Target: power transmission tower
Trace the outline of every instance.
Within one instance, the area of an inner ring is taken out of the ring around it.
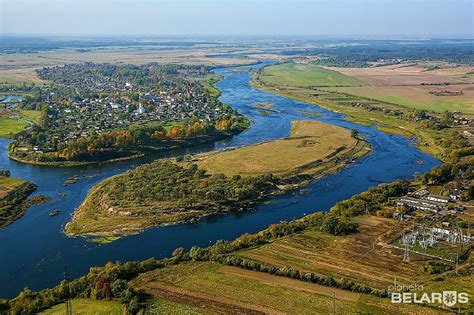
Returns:
[[[410,262],[409,251],[409,241],[407,236],[405,234],[404,236],[404,251],[403,262]]]
[[[67,266],[65,266],[64,273],[63,272],[65,284],[67,289],[67,295],[68,295],[65,302],[66,308],[66,315],[72,315],[72,304],[69,298],[70,291],[69,284],[69,274],[67,270]]]

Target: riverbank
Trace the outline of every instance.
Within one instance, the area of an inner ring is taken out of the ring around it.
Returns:
[[[206,144],[225,139],[233,136],[238,132],[221,132],[211,135],[202,135],[191,138],[187,138],[169,139],[163,142],[162,146],[144,145],[136,149],[136,151],[130,152],[129,155],[113,158],[101,160],[77,161],[70,160],[60,161],[38,161],[33,159],[29,159],[18,157],[10,147],[8,153],[10,159],[21,163],[45,166],[58,167],[69,167],[91,165],[96,165],[131,160],[139,158],[149,154],[155,154],[161,152],[169,151],[181,148],[186,148]]]
[[[65,229],[68,236],[83,236],[126,235],[138,233],[144,229],[152,226],[196,222],[204,217],[230,211],[238,211],[249,210],[257,203],[272,194],[276,194],[305,185],[314,180],[335,172],[370,152],[370,146],[364,139],[352,137],[349,130],[315,121],[294,121],[290,137],[247,147],[242,147],[226,152],[216,152],[172,161],[160,162],[144,165],[133,171],[108,179],[93,188],[84,202],[77,210]]]
[[[338,79],[334,84],[347,81],[353,84],[359,83],[350,81],[350,77],[344,76],[336,72],[325,70],[321,73],[312,68],[320,68],[309,65],[301,65],[296,69],[292,69],[290,78],[287,78],[288,70],[280,65],[270,65],[262,68],[253,74],[252,85],[257,88],[286,97],[313,104],[332,111],[346,115],[345,119],[355,123],[370,126],[374,125],[381,131],[408,137],[416,137],[416,144],[422,151],[444,160],[448,151],[443,145],[449,132],[442,128],[429,128],[425,126],[430,123],[430,119],[423,119],[416,117],[419,113],[414,109],[407,108],[399,105],[367,99],[359,96],[333,91],[327,91],[328,87],[316,85],[334,81]],[[309,73],[322,78],[322,83],[318,82],[312,84],[307,83]],[[266,71],[270,71],[271,75],[266,75]]]
[[[22,217],[28,207],[26,200],[30,194],[31,194],[38,188],[35,184],[15,178],[7,177],[0,177],[0,229],[10,224],[16,220]]]

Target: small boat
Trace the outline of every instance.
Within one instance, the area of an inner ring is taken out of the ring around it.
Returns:
[[[424,163],[424,161],[422,160],[417,160],[416,163],[420,165],[423,165]]]
[[[58,215],[60,214],[60,210],[56,209],[52,211],[49,213],[49,216],[53,217]]]

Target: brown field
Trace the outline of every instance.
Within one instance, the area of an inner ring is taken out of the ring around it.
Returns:
[[[336,294],[336,313],[341,314],[369,313],[376,314],[437,314],[441,312],[414,306],[406,306],[400,307],[390,303],[389,299],[383,299],[325,287],[309,283],[262,273],[224,266],[216,263],[202,262],[186,262],[178,265],[170,266],[143,274],[131,281],[131,285],[136,289],[142,290],[161,299],[170,300],[175,303],[186,304],[202,308],[205,313],[245,314],[327,314],[333,311],[332,295]]]
[[[229,65],[233,64],[242,65],[248,64],[254,62],[253,58],[245,60],[234,58],[211,58],[206,55],[216,53],[220,50],[199,48],[189,49],[159,49],[145,48],[141,49],[137,48],[107,47],[108,48],[93,49],[83,52],[79,52],[73,49],[60,49],[52,51],[24,54],[16,54],[0,55],[0,69],[3,70],[23,68],[32,68],[82,62],[88,61],[93,62],[131,63],[132,64],[144,64],[152,62],[169,63],[202,64],[211,65]]]
[[[424,83],[433,84],[441,83],[462,84],[474,84],[474,79],[464,77],[465,74],[474,71],[474,67],[465,67],[445,68],[437,70],[428,71],[422,66],[414,64],[415,65],[397,65],[366,68],[350,68],[328,67],[329,69],[337,71],[349,76],[353,76],[372,86],[417,85]]]
[[[186,49],[180,49],[170,48],[164,49],[142,48],[107,47],[103,48],[91,49],[84,52],[79,52],[74,49],[61,49],[50,51],[34,53],[16,54],[0,54],[0,82],[18,83],[23,82],[40,84],[49,83],[37,77],[35,70],[42,67],[61,65],[72,63],[88,62],[107,63],[140,64],[144,64],[153,62],[164,63],[198,64],[214,66],[241,65],[246,65],[255,62],[255,59],[221,58],[211,58],[206,55],[219,52],[221,50],[200,48]]]
[[[427,71],[426,66],[417,64],[409,65],[404,64],[369,68],[329,68],[329,69],[338,71],[346,75],[355,77],[365,82],[368,86],[358,87],[345,87],[329,88],[326,90],[341,92],[413,108],[429,110],[440,113],[447,110],[452,111],[459,111],[470,115],[474,115],[474,78],[466,75],[474,70],[474,67],[455,67],[451,66],[429,71]],[[436,92],[437,91],[462,91],[464,95],[454,96],[436,96],[428,92]]]
[[[300,270],[333,277],[337,279],[344,277],[359,283],[364,283],[380,289],[385,289],[394,282],[395,276],[399,283],[423,282],[428,279],[420,274],[418,267],[426,259],[418,255],[412,255],[412,260],[409,264],[402,261],[402,251],[388,246],[387,242],[402,230],[402,226],[397,225],[397,221],[378,217],[360,217],[356,219],[359,224],[359,232],[353,235],[344,237],[334,237],[318,230],[309,231],[273,242],[255,249],[240,252],[239,255],[280,267],[287,266]]]
[[[211,154],[199,155],[192,162],[197,164],[199,168],[204,169],[213,174],[221,173],[230,176],[238,174],[244,176],[253,176],[271,173],[275,175],[287,175],[294,172],[301,173],[313,173],[317,161],[325,162],[353,149],[359,141],[351,137],[350,131],[343,128],[315,121],[293,121],[291,136],[287,138],[268,142],[253,146],[243,147],[230,151]]]
[[[470,115],[474,114],[474,85],[464,85],[434,86],[421,86],[417,85],[409,86],[400,86],[396,85],[392,86],[377,86],[347,87],[327,88],[326,90],[335,91],[372,99],[418,109],[423,109],[441,113],[447,110],[452,112],[455,111],[462,112]],[[431,91],[462,91],[464,95],[456,96],[438,96],[428,93]]]
[[[0,70],[0,83],[6,82],[11,83],[19,83],[23,82],[39,84],[46,84],[50,82],[40,79],[35,71],[35,68],[22,68],[20,69],[16,69]]]

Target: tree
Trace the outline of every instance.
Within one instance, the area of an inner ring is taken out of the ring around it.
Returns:
[[[5,169],[1,169],[0,172],[0,177],[10,177],[10,171]]]
[[[322,225],[322,229],[326,232],[333,235],[345,235],[353,233],[357,231],[357,224],[353,222],[348,218],[344,217],[340,217],[332,215],[328,215],[324,220]]]
[[[121,279],[117,279],[112,285],[112,293],[115,298],[117,298],[121,297],[122,293],[128,288],[127,282],[126,281]]]
[[[358,139],[359,133],[360,132],[356,129],[352,129],[351,132],[351,137],[355,139]]]

